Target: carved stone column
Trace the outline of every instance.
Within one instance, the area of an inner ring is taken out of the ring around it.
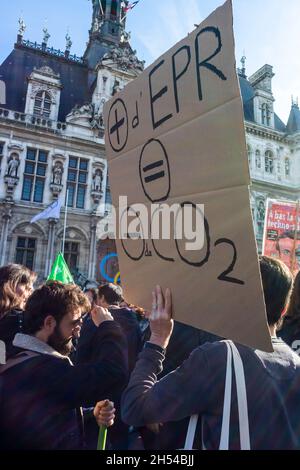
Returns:
[[[7,242],[9,223],[12,217],[12,204],[8,203],[4,205],[2,215],[2,220],[3,222],[1,236],[1,243],[0,247],[1,249],[0,266],[6,265],[5,264],[6,257],[7,251]]]

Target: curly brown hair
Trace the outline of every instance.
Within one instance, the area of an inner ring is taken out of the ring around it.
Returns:
[[[73,284],[66,284],[56,281],[50,281],[35,290],[28,300],[25,309],[25,328],[27,334],[35,334],[43,328],[45,318],[49,315],[53,316],[57,322],[59,324],[63,317],[76,309],[80,308],[82,314],[91,311],[91,305],[87,297],[77,285]]]
[[[20,297],[17,292],[17,287],[20,285],[31,286],[35,282],[37,275],[26,267],[21,265],[11,264],[0,268],[0,319],[4,317],[8,312],[19,307],[20,303]]]

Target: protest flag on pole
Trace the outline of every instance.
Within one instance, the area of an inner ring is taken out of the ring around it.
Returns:
[[[56,200],[48,207],[43,211],[32,218],[30,222],[31,224],[43,219],[48,219],[52,218],[55,219],[59,219],[60,217],[61,204],[61,200]]]
[[[64,284],[75,284],[71,273],[62,253],[59,253],[56,258],[54,262],[49,276],[47,280],[48,281],[54,280],[55,281],[59,281],[63,283]]]

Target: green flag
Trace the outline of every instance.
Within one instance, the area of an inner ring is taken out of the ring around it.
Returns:
[[[65,284],[74,284],[74,281],[67,264],[64,258],[62,253],[58,253],[56,260],[54,262],[52,267],[51,272],[47,280],[48,281],[52,280],[57,281],[59,281]]]

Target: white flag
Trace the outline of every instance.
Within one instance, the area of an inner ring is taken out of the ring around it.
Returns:
[[[54,202],[47,208],[42,212],[31,219],[30,223],[33,223],[39,221],[37,220],[53,218],[54,219],[58,219],[60,218],[61,202],[62,201],[58,200]]]

